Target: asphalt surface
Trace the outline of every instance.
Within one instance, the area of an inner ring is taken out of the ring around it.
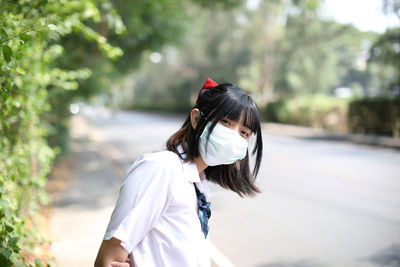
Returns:
[[[298,138],[284,134],[279,135],[265,131],[263,135],[264,145],[264,159],[257,182],[263,193],[251,199],[244,199],[215,185],[212,186],[213,194],[210,199],[213,213],[210,222],[210,241],[227,260],[219,266],[284,267],[355,267],[400,266],[400,150],[335,141],[304,135]],[[113,171],[119,179],[109,185],[114,190],[106,202],[98,203],[92,208],[90,203],[83,204],[88,212],[95,210],[102,214],[96,221],[97,228],[92,230],[102,233],[93,235],[98,243],[103,234],[109,218],[109,212],[116,200],[117,188],[130,164],[141,154],[162,149],[168,137],[182,125],[184,117],[133,112],[113,112],[85,107],[83,114],[90,126],[85,132],[89,137],[90,141],[89,145],[100,151],[108,163],[92,163],[93,170]],[[70,195],[72,191],[83,193],[78,186],[63,197]],[[95,179],[96,173],[90,173],[90,168],[87,174]],[[62,237],[55,247],[63,246]],[[69,205],[63,205],[69,207],[71,212],[75,209]],[[88,187],[95,180],[88,180]],[[96,191],[101,194],[101,185]],[[62,197],[56,203],[63,202]]]

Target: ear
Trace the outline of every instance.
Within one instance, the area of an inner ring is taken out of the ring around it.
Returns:
[[[201,115],[199,109],[195,108],[196,109],[191,110],[190,114],[191,124],[194,130],[195,128],[196,130],[197,125],[201,118]]]

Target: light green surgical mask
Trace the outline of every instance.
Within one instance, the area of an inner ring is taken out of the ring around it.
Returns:
[[[243,159],[246,155],[248,146],[247,140],[240,136],[238,132],[233,130],[218,123],[215,125],[207,143],[207,137],[211,126],[211,122],[208,122],[203,132],[200,137],[199,144],[199,151],[205,163],[210,166],[222,165],[226,165],[234,163],[235,161]]]

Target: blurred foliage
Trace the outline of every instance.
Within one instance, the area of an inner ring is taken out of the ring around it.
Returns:
[[[154,64],[147,60],[142,65],[142,69],[134,74],[135,89],[134,96],[129,98],[122,96],[122,100],[133,101],[130,103],[124,103],[128,106],[133,104],[137,107],[152,105],[150,106],[167,109],[170,108],[180,110],[191,105],[200,86],[208,75],[212,74],[212,78],[219,82],[228,81],[237,81],[238,77],[237,68],[245,64],[249,61],[249,56],[248,52],[243,45],[240,38],[235,37],[231,32],[236,31],[240,34],[239,26],[234,12],[226,12],[223,10],[201,11],[195,6],[191,6],[187,11],[191,16],[193,25],[192,30],[186,37],[178,48],[170,47],[164,50],[170,49],[170,53],[164,57],[160,64]],[[130,94],[130,87],[125,91]]]
[[[277,1],[260,1],[256,7],[240,5],[226,12],[222,10],[204,11],[193,5],[186,10],[191,15],[191,31],[180,45],[164,47],[160,52],[163,57],[160,63],[148,61],[149,53],[143,59],[142,68],[138,71],[129,73],[115,85],[117,89],[111,98],[126,108],[140,108],[162,110],[184,111],[194,103],[199,89],[208,75],[219,83],[226,82],[234,82],[251,94],[261,108],[266,110],[266,117],[274,121],[326,128],[342,132],[347,132],[347,112],[349,99],[340,99],[335,97],[337,88],[343,87],[350,92],[353,99],[379,95],[394,96],[400,94],[399,28],[388,29],[386,33],[363,32],[351,25],[322,19],[319,12],[321,1],[305,0]]]
[[[48,117],[54,127],[54,131],[49,137],[50,144],[58,144],[65,152],[68,142],[68,123],[58,123],[62,121],[69,121],[68,107],[72,102],[85,101],[101,94],[101,100],[100,104],[114,106],[114,94],[119,95],[117,85],[124,75],[128,72],[137,70],[142,63],[144,55],[151,51],[158,51],[166,44],[179,44],[188,28],[191,17],[186,11],[186,6],[191,3],[203,8],[229,9],[243,2],[242,0],[194,0],[190,1],[176,0],[157,1],[139,0],[133,3],[119,0],[98,1],[97,19],[87,23],[93,30],[88,34],[83,35],[74,30],[62,36],[60,42],[65,52],[57,58],[55,64],[62,69],[75,69],[84,67],[90,69],[93,74],[87,79],[79,81],[79,90],[71,91],[54,91],[50,98],[52,112]],[[112,50],[106,58],[101,51],[101,47],[94,41],[99,39],[109,46],[116,47],[121,50]]]
[[[383,0],[383,10],[386,15],[394,14],[396,16],[400,19],[400,4],[398,0]]]
[[[160,51],[165,44],[178,45],[183,39],[185,34],[190,28],[190,22],[196,14],[187,13],[188,6],[196,5],[200,10],[206,8],[220,10],[228,10],[244,2],[243,0],[194,0],[190,1],[176,0],[153,1],[145,0],[138,0],[133,3],[121,0],[114,0],[104,3],[100,2],[99,7],[101,11],[102,22],[92,26],[99,32],[112,44],[123,50],[123,55],[117,60],[110,60],[101,56],[96,45],[86,40],[74,32],[64,36],[61,42],[67,52],[57,60],[60,67],[71,69],[84,66],[93,70],[93,75],[88,79],[80,83],[80,89],[73,98],[82,97],[86,98],[101,93],[108,94],[113,86],[127,73],[137,70],[142,63],[143,57],[149,52]],[[111,19],[109,14],[118,14],[118,20]]]
[[[400,98],[367,98],[365,99],[356,100],[351,102],[349,108],[348,121],[351,132],[362,134],[384,135],[400,138]]]
[[[384,34],[380,35],[370,49],[369,54],[368,64],[373,71],[380,89],[381,95],[390,96],[400,96],[400,26],[389,28],[388,28]],[[400,2],[397,0],[383,0],[383,10],[387,17],[388,16],[392,15],[396,16],[400,25]]]
[[[313,15],[301,14],[288,17],[285,29],[285,36],[278,42],[277,57],[277,67],[275,70],[275,77],[274,91],[275,97],[281,98],[320,93],[329,94],[331,89],[335,87],[349,87],[346,81],[357,82],[368,86],[365,76],[369,75],[363,70],[363,66],[357,66],[357,60],[362,60],[363,52],[363,42],[371,42],[375,34],[361,32],[353,26],[349,25],[344,25],[336,22],[324,21]],[[357,72],[366,73],[360,77],[354,76]]]
[[[53,160],[58,151],[47,144],[46,136],[55,130],[51,124],[43,119],[47,116],[58,116],[51,113],[52,104],[51,99],[56,95],[62,96],[66,92],[70,92],[78,89],[78,80],[87,78],[91,72],[88,68],[73,69],[61,69],[53,63],[63,52],[63,47],[59,45],[59,38],[73,31],[80,32],[83,36],[94,39],[100,51],[110,57],[121,54],[121,50],[108,44],[99,34],[85,24],[86,21],[100,21],[100,12],[95,1],[44,1],[40,0],[26,1],[2,1],[0,3],[0,48],[2,53],[0,57],[0,88],[1,92],[0,111],[0,255],[0,266],[46,266],[50,260],[44,256],[47,252],[43,250],[49,242],[38,233],[38,218],[40,204],[47,204],[49,200],[44,188]],[[55,117],[53,120],[67,125],[67,122]],[[58,98],[58,104],[62,104],[63,99]]]
[[[124,83],[121,98],[125,107],[142,106],[146,102],[158,107],[179,106],[191,106],[194,102],[199,89],[208,75],[218,83],[229,82],[246,85],[245,90],[253,94],[255,98],[261,98],[264,89],[271,86],[271,70],[274,63],[269,61],[274,51],[274,44],[280,33],[278,27],[273,23],[279,16],[282,11],[280,1],[261,1],[259,6],[255,9],[246,9],[243,5],[228,12],[224,10],[200,10],[195,6],[189,7],[187,11],[192,18],[191,23],[191,32],[187,34],[182,44],[176,47],[169,46],[160,51],[164,59],[158,64],[152,63],[147,59],[140,70],[128,76],[128,82]]]
[[[314,96],[300,97],[291,99],[281,100],[269,103],[262,113],[263,119],[268,121],[288,124],[292,124],[319,128],[323,128],[342,133],[347,132],[347,107],[350,100],[341,98],[337,98],[321,95],[312,95]]]
[[[361,134],[382,135],[400,138],[400,98],[385,98],[381,97],[375,98],[353,99],[334,98],[329,96],[315,95],[316,96],[302,97],[272,102],[271,101],[263,111],[263,119],[273,122],[306,126],[326,129],[344,133],[349,132]]]
[[[193,103],[199,89],[208,75],[218,82],[233,82],[252,94],[257,103],[261,106],[280,98],[286,98],[316,94],[333,94],[333,89],[339,87],[350,87],[355,89],[355,95],[361,96],[369,94],[368,88],[374,87],[371,69],[367,68],[366,57],[369,48],[378,34],[362,32],[350,25],[344,25],[336,22],[322,20],[318,14],[319,1],[299,1],[285,2],[277,1],[261,1],[256,8],[240,6],[229,11],[201,11],[194,5],[187,11],[193,14],[192,29],[182,44],[176,47],[167,47],[160,51],[164,59],[158,64],[152,63],[146,58],[140,70],[127,76],[126,81],[117,86],[120,90],[113,96],[123,101],[123,107],[154,106],[168,108],[172,105],[179,106],[189,106]]]
[[[378,85],[382,90],[382,94],[390,96],[393,95],[400,95],[400,27],[388,29],[385,33],[380,36],[371,47],[370,50],[368,62],[370,68],[374,70]]]

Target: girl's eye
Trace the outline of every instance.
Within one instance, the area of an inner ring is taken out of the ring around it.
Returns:
[[[241,132],[240,132],[242,136],[246,138],[247,140],[249,138],[252,133],[251,131],[247,130],[241,130]]]
[[[230,124],[228,120],[222,119],[221,122],[226,125],[230,125]]]
[[[249,133],[245,131],[241,131],[241,134],[246,137],[249,137],[251,135]]]

